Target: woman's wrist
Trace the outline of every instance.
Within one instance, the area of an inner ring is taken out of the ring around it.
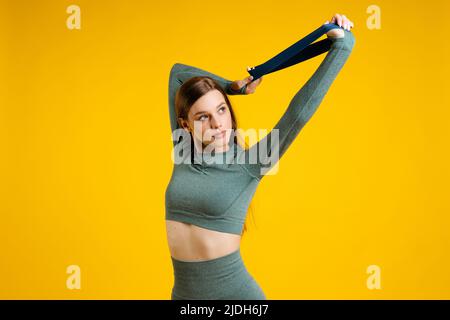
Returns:
[[[235,86],[239,86],[238,85],[236,81],[232,82],[231,82],[229,87],[229,91],[234,94],[245,94],[246,88],[246,83],[243,87],[236,89],[232,88]]]
[[[336,39],[343,38],[345,37],[345,33],[344,30],[340,29],[332,29],[327,33],[327,37],[331,39]]]

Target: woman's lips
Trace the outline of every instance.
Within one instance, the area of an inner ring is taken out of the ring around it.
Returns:
[[[215,135],[214,136],[215,139],[221,138],[224,138],[225,136],[226,131],[225,130],[220,133]]]

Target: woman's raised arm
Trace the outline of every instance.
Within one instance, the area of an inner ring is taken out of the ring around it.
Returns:
[[[249,155],[246,164],[249,170],[256,178],[261,179],[280,159],[298,135],[300,131],[313,115],[317,109],[334,80],[345,63],[353,48],[355,41],[353,34],[349,31],[343,29],[344,37],[330,37],[325,40],[330,42],[330,48],[325,58],[310,78],[295,95],[290,102],[284,114],[272,130],[262,139],[246,151]],[[250,162],[251,158],[255,163]],[[262,147],[263,152],[259,152]]]

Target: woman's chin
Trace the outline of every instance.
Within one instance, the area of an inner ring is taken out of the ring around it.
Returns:
[[[224,136],[224,138],[216,139],[218,140],[214,141],[214,143],[216,146],[225,147],[227,144],[228,146],[228,138],[227,140]]]
[[[227,148],[228,143],[226,139],[224,138],[220,139],[218,139],[211,142],[215,149],[221,151]]]

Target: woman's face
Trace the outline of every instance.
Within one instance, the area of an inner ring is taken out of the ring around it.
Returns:
[[[193,134],[194,139],[197,145],[203,142],[203,147],[212,144],[209,148],[213,149],[217,152],[223,152],[228,150],[228,142],[231,136],[232,122],[231,114],[228,106],[221,92],[217,90],[211,90],[198,99],[191,107],[188,116],[187,126],[189,131]]]

